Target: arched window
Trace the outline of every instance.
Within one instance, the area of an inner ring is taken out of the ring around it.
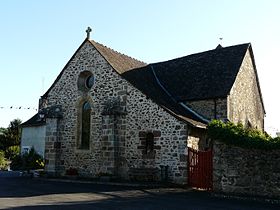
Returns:
[[[81,141],[80,148],[83,149],[89,149],[90,137],[91,118],[91,107],[89,102],[85,102],[82,107],[82,117],[81,134]]]

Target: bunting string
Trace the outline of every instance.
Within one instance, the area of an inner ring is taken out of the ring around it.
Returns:
[[[0,106],[0,110],[7,110],[8,109],[13,110],[17,109],[18,110],[33,110],[37,111],[38,109],[34,107],[22,106]]]

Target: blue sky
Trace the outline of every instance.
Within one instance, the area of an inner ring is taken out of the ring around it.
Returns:
[[[148,63],[166,60],[215,48],[220,43],[225,46],[251,42],[254,53],[267,115],[265,121],[266,130],[273,133],[280,130],[280,111],[279,107],[280,73],[279,51],[280,47],[280,0],[192,0],[144,0],[138,1],[120,0],[116,1],[96,0],[50,0],[46,1],[30,0],[10,0],[0,2],[0,21],[1,25],[0,42],[0,68],[1,72],[0,83],[0,126],[7,127],[10,121],[16,118],[26,120],[36,113],[39,98],[48,88],[86,36],[85,30],[89,25],[93,30],[92,39],[123,53]]]

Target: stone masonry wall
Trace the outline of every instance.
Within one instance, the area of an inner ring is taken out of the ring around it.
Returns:
[[[178,120],[165,111],[132,86],[128,86],[127,111],[127,121],[130,123],[127,123],[126,142],[126,156],[128,168],[156,168],[160,169],[160,166],[168,166],[169,172],[169,179],[179,182],[186,182],[187,176],[187,166],[185,150],[187,145],[187,132],[188,128],[186,124]],[[154,150],[155,153],[152,157],[143,155],[143,149],[141,146],[141,138],[143,132],[151,132],[154,134],[155,142]]]
[[[187,126],[184,122],[179,121],[154,103],[115,72],[109,64],[89,42],[85,42],[84,44],[68,64],[59,80],[55,84],[48,94],[47,102],[48,106],[58,105],[62,105],[63,117],[59,122],[58,126],[61,143],[60,166],[61,174],[71,167],[76,168],[81,176],[97,176],[101,173],[111,173],[120,176],[124,178],[128,178],[128,172],[130,168],[155,168],[160,169],[160,165],[169,165],[168,173],[171,180],[181,182],[186,181],[187,174],[186,157],[185,152],[187,141]],[[88,101],[92,107],[91,116],[91,129],[90,148],[87,150],[77,148],[79,139],[80,121],[80,109],[84,101]],[[153,132],[155,137],[154,156],[145,156],[141,147],[141,132]],[[77,83],[79,74],[84,71],[89,71],[95,76],[95,85],[88,91],[78,90]],[[121,110],[128,114],[118,115],[103,114],[107,102],[115,98],[119,103]]]
[[[54,118],[47,118],[46,123],[46,127],[45,146],[45,152],[46,166],[45,170],[51,175],[52,175],[56,176],[60,168],[59,168],[61,164],[60,165],[61,143],[60,138],[58,134],[58,119]]]
[[[188,142],[187,146],[196,150],[204,151],[205,150],[210,149],[208,148],[212,145],[209,145],[209,141],[207,139],[207,133],[205,129],[199,128],[192,128],[188,130]]]
[[[230,121],[236,123],[240,122],[246,126],[249,121],[253,128],[257,128],[262,130],[264,125],[264,111],[260,100],[260,96],[257,84],[256,74],[255,74],[253,66],[251,57],[249,51],[247,51],[240,70],[238,74],[235,82],[231,90],[230,94],[228,98],[229,108],[229,117]]]
[[[238,147],[226,145],[217,141],[214,141],[213,175],[213,183],[214,191],[219,192],[251,195],[256,196],[264,196],[280,198],[280,150],[271,151],[255,150],[243,149]]]
[[[185,102],[185,104],[198,113],[206,118],[210,120],[213,119],[219,119],[224,120],[228,118],[227,113],[227,99],[225,98],[222,98],[218,99],[201,100],[195,101],[189,101]]]

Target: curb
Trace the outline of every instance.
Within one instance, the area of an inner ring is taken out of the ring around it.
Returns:
[[[40,180],[49,181],[63,182],[74,183],[89,184],[108,185],[117,186],[136,187],[169,187],[184,188],[182,187],[166,183],[137,183],[121,182],[103,181],[95,181],[85,180],[69,179],[51,178],[37,177],[36,179]]]
[[[244,196],[239,195],[227,194],[215,193],[211,193],[211,197],[222,198],[228,199],[232,199],[244,201],[253,201],[257,202],[268,203],[273,204],[280,205],[280,197],[279,199],[277,198],[261,197],[253,197],[244,195]]]

